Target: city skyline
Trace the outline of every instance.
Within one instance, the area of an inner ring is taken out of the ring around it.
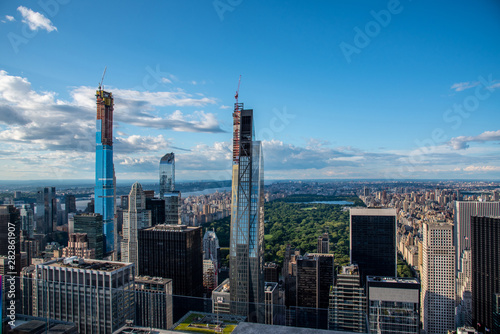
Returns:
[[[117,180],[157,180],[159,158],[168,152],[176,152],[178,180],[213,179],[231,179],[231,114],[238,77],[242,73],[240,96],[260,113],[255,119],[258,140],[262,140],[267,179],[497,179],[500,168],[499,91],[500,19],[499,4],[491,0],[480,4],[448,2],[436,4],[402,1],[315,3],[282,5],[277,3],[255,4],[244,2],[230,5],[224,1],[134,5],[125,2],[119,7],[99,3],[99,12],[94,3],[60,2],[45,3],[12,2],[0,4],[0,26],[2,31],[0,63],[0,180],[92,179],[94,175],[95,92],[105,67],[104,88],[115,97],[114,159]],[[106,52],[95,52],[97,36],[106,36]]]

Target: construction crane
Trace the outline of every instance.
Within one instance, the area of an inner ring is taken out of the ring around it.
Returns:
[[[106,65],[102,76],[101,82],[99,84],[99,90],[101,90],[102,85],[104,78],[107,68],[107,67]]]
[[[239,77],[238,87],[235,95],[236,102],[236,106],[238,103],[238,97],[239,91],[241,80],[241,74]]]
[[[238,88],[235,95],[235,99],[236,101],[234,106],[233,119],[233,164],[239,164],[239,155],[240,147],[239,143],[240,139],[240,121],[241,115],[240,107],[242,110],[242,104],[239,104],[238,101],[239,90],[241,81],[241,74],[239,77]]]

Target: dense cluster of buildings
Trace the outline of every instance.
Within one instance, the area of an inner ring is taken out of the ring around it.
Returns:
[[[233,117],[232,191],[184,198],[175,187],[175,154],[169,152],[159,159],[159,196],[136,181],[117,206],[113,156],[113,95],[99,88],[97,92],[96,180],[93,200],[85,212],[77,212],[74,194],[64,196],[64,210],[60,210],[54,186],[37,189],[35,204],[0,205],[0,227],[9,233],[0,233],[0,275],[17,277],[14,298],[2,293],[4,304],[13,300],[18,314],[39,319],[50,319],[81,333],[113,333],[126,326],[170,329],[176,321],[192,310],[237,316],[249,322],[361,333],[445,333],[464,326],[473,326],[479,331],[500,332],[500,204],[498,192],[470,192],[444,188],[422,189],[403,187],[372,190],[350,182],[339,186],[317,182],[288,182],[272,184],[264,193],[262,144],[254,138],[253,111],[236,102]],[[317,235],[317,253],[304,253],[286,244],[283,266],[264,262],[264,202],[289,195],[310,193],[322,195],[360,196],[368,207],[350,209],[349,266],[336,266],[329,233]],[[215,231],[203,232],[201,224],[230,216],[229,277],[221,275],[221,250]],[[414,278],[398,278],[398,253],[414,269]],[[67,237],[67,246],[60,248],[61,234]]]

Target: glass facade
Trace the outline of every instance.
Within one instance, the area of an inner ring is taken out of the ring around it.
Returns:
[[[160,198],[163,198],[165,193],[172,192],[175,190],[175,157],[174,153],[167,153],[161,158],[160,163],[159,171],[160,175],[159,174],[160,182]]]
[[[263,257],[264,217],[263,206],[264,200],[263,159],[261,149],[261,141],[254,141],[253,110],[244,110],[242,104],[237,104],[233,115],[235,120],[234,147],[238,146],[237,154],[233,162],[232,197],[230,243],[230,278],[232,309],[233,314],[248,316],[250,321],[259,322],[264,322],[264,308],[255,308],[253,303],[264,304],[264,284]]]
[[[367,275],[395,277],[397,268],[396,253],[396,213],[395,209],[351,209],[350,214],[350,257],[351,263],[359,265],[362,281]]]
[[[116,231],[116,224],[114,223],[115,209],[115,183],[113,159],[113,100],[112,93],[100,89],[96,92],[97,106],[96,137],[96,155],[94,208],[94,212],[102,215],[103,219],[104,249],[105,253],[109,253],[114,252]]]
[[[419,333],[419,303],[403,302],[395,302],[375,300],[375,301],[370,300],[369,309],[370,333]]]

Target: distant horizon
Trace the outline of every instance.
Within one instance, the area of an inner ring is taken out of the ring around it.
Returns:
[[[118,180],[151,180],[157,178],[160,158],[167,152],[175,152],[176,179],[231,179],[234,97],[238,88],[238,102],[254,111],[255,139],[262,142],[265,178],[292,180],[321,179],[417,179],[487,180],[500,178],[500,2],[496,0],[474,2],[445,0],[433,3],[407,0],[395,1],[350,0],[282,3],[270,2],[231,1],[220,8],[210,2],[157,1],[143,5],[127,0],[117,4],[92,0],[62,2],[53,8],[40,2],[21,0],[0,2],[0,26],[5,36],[0,42],[0,179],[11,180],[81,179],[93,180],[95,168],[96,134],[96,90],[102,81],[103,89],[112,93],[114,101],[112,140],[115,173]]]
[[[300,182],[298,181],[307,182],[345,182],[349,181],[358,182],[384,182],[382,181],[391,182],[500,182],[500,179],[365,179],[361,178],[359,179],[265,179],[265,183],[274,182]],[[94,179],[34,179],[32,180],[0,180],[0,185],[4,184],[27,183],[34,182],[38,183],[54,181],[61,183],[73,183],[77,184],[79,183],[93,185],[95,181]],[[203,180],[191,180],[188,179],[184,180],[176,180],[176,184],[181,183],[193,183],[216,182],[230,182],[232,179],[222,180],[213,179]],[[135,182],[160,183],[158,180],[145,179],[141,180],[126,179],[124,180],[117,180],[117,184],[132,184]]]

